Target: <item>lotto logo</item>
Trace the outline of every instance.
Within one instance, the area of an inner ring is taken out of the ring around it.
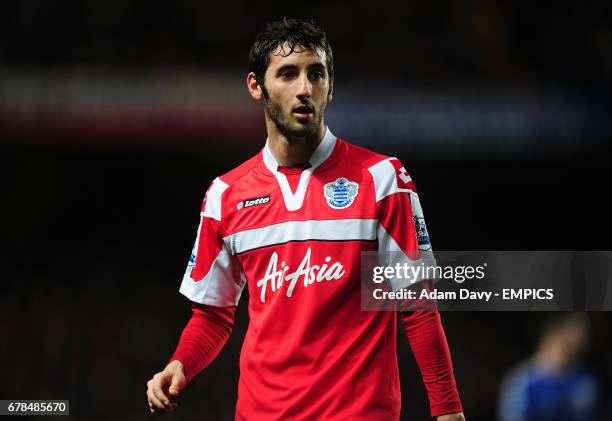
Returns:
[[[402,166],[401,162],[397,159],[391,159],[390,163],[391,162],[394,168],[396,173],[398,186],[401,188],[407,188],[413,190],[415,190],[413,181],[409,174],[408,174],[406,169]]]
[[[259,197],[257,198],[249,199],[242,201],[237,204],[237,209],[239,210],[243,208],[247,208],[255,206],[269,203],[270,199],[270,198],[269,194],[268,196]]]
[[[411,181],[411,177],[409,176],[408,176],[407,172],[404,167],[402,167],[400,168],[400,172],[398,175],[401,180],[405,183],[407,183]]]

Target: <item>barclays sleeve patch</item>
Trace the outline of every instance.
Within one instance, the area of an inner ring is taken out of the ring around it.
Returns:
[[[420,250],[428,250],[431,246],[428,232],[425,223],[425,219],[421,217],[413,216],[413,221],[414,221],[417,239],[418,245]]]

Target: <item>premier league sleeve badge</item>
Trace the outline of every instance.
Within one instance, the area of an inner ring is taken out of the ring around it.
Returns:
[[[324,194],[327,200],[329,206],[335,209],[343,209],[349,207],[353,202],[358,193],[359,185],[358,183],[350,181],[346,178],[342,177],[333,182],[325,184],[324,189]]]

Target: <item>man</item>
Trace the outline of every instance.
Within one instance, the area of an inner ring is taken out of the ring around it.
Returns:
[[[285,19],[271,24],[257,38],[250,52],[247,85],[252,98],[263,102],[268,139],[262,152],[228,173],[214,180],[205,196],[196,242],[180,291],[192,301],[193,314],[168,365],[148,382],[147,395],[151,411],[175,409],[172,401],[190,380],[214,359],[231,333],[234,313],[243,287],[248,284],[250,323],[242,349],[236,420],[397,420],[400,415],[400,396],[396,349],[396,313],[360,310],[360,258],[363,251],[400,251],[410,256],[431,251],[413,181],[397,159],[386,157],[336,138],[324,123],[324,111],[332,96],[334,77],[332,51],[323,31],[312,23]],[[464,420],[456,388],[447,344],[437,311],[404,311],[400,315],[429,394],[432,415],[443,421]]]
[[[583,367],[580,360],[589,343],[589,319],[587,313],[573,312],[556,314],[548,319],[541,334],[536,352],[532,357],[513,368],[506,376],[502,385],[498,417],[499,421],[589,421],[603,418],[597,414],[598,387],[591,372]]]

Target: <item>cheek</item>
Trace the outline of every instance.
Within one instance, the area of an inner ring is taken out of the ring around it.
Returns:
[[[271,96],[279,103],[284,105],[288,102],[291,97],[292,87],[293,86],[284,84],[282,85],[274,85],[272,90],[269,90]]]
[[[283,96],[277,93],[276,95],[270,94],[269,106],[274,110],[275,114],[280,115],[285,115],[290,113],[290,108],[291,106]]]
[[[330,85],[326,83],[322,83],[317,86],[317,96],[322,102],[326,102],[330,91]]]

